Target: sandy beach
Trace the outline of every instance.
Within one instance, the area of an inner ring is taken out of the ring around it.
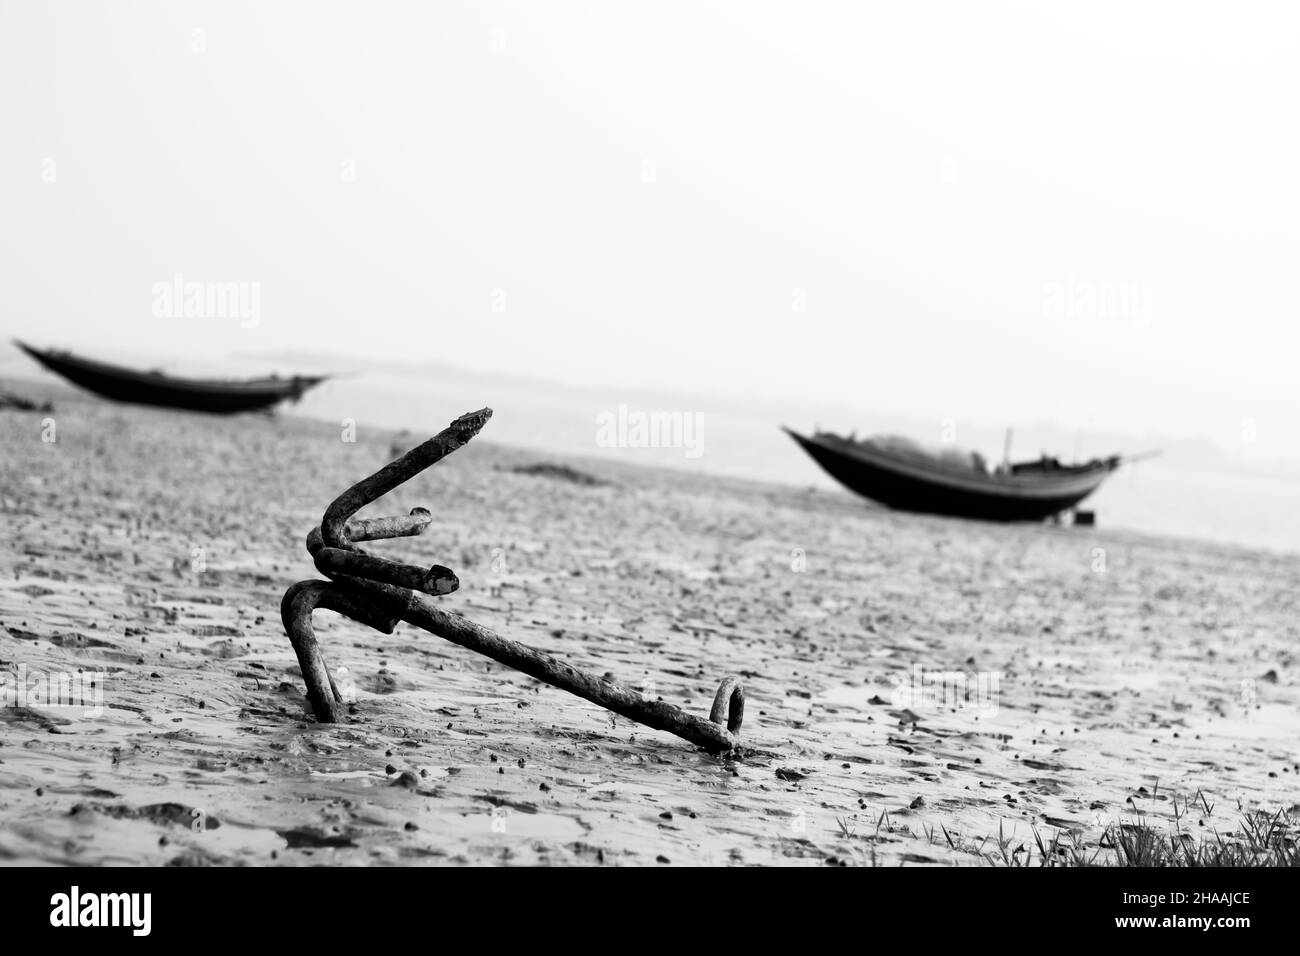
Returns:
[[[717,758],[403,624],[389,637],[322,610],[315,623],[329,662],[354,676],[359,701],[346,724],[316,725],[278,611],[286,587],[316,574],[302,541],[338,492],[390,460],[394,435],[359,423],[352,443],[334,423],[249,416],[226,419],[111,405],[58,389],[6,381],[13,390],[55,400],[54,413],[0,411],[0,504],[6,544],[0,555],[0,667],[10,678],[102,673],[102,711],[9,701],[0,712],[0,861],[24,864],[489,864],[964,864],[1035,860],[1056,833],[1108,862],[1107,830],[1135,822],[1194,836],[1230,832],[1253,810],[1300,812],[1300,692],[1295,675],[1300,619],[1300,561],[1283,555],[1091,528],[1003,526],[891,513],[837,491],[804,491],[637,466],[543,455],[493,444],[491,423],[482,436],[365,513],[400,514],[422,504],[436,513],[427,535],[376,544],[375,549],[410,562],[451,566],[462,584],[442,605],[511,637],[703,716],[722,677],[739,674],[749,696],[740,757]],[[567,465],[600,479],[594,486],[513,470],[543,462]],[[923,675],[964,675],[960,694],[935,693]],[[430,435],[469,405],[428,423]]]

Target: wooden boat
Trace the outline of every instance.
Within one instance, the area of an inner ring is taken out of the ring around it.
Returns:
[[[930,455],[910,453],[873,440],[857,441],[821,431],[809,438],[786,427],[785,431],[829,474],[851,491],[894,509],[997,521],[1039,521],[1071,508],[1097,489],[1123,459],[1117,455],[1077,465],[1063,465],[1051,457],[1017,464],[990,472],[976,464],[957,465]]]
[[[137,404],[224,414],[267,409],[284,400],[296,401],[309,389],[323,381],[326,377],[294,376],[290,378],[271,377],[245,380],[191,379],[170,376],[158,371],[140,371],[76,356],[65,351],[41,350],[16,340],[15,344],[47,369],[83,388],[109,399]]]

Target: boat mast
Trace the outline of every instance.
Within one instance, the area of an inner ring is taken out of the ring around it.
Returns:
[[[1006,431],[1004,442],[1004,457],[1003,462],[1004,468],[1009,472],[1010,466],[1011,449],[1013,430],[1009,426]]]

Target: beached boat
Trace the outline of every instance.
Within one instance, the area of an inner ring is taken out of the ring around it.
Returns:
[[[786,428],[786,432],[830,475],[855,493],[898,510],[1000,521],[1039,521],[1073,507],[1097,489],[1123,459],[1117,455],[1077,465],[1066,465],[1046,457],[989,471],[978,456],[927,452],[914,443],[892,439],[855,440],[820,431],[810,438]]]
[[[79,357],[65,351],[41,350],[16,340],[15,344],[43,366],[78,386],[114,401],[223,414],[267,409],[284,400],[296,401],[308,390],[324,380],[325,376],[273,377],[241,380],[191,379],[171,376],[159,371],[141,371]]]

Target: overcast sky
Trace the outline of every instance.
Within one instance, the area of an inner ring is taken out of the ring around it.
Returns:
[[[90,352],[204,357],[294,347],[432,361],[578,383],[817,398],[921,416],[1203,433],[1230,447],[1247,431],[1265,453],[1297,456],[1300,166],[1300,18],[1289,5],[1159,3],[637,3],[26,3],[0,6],[0,86],[6,145],[0,154],[4,324],[13,335]],[[157,283],[185,280],[257,283],[258,320],[157,315]]]

